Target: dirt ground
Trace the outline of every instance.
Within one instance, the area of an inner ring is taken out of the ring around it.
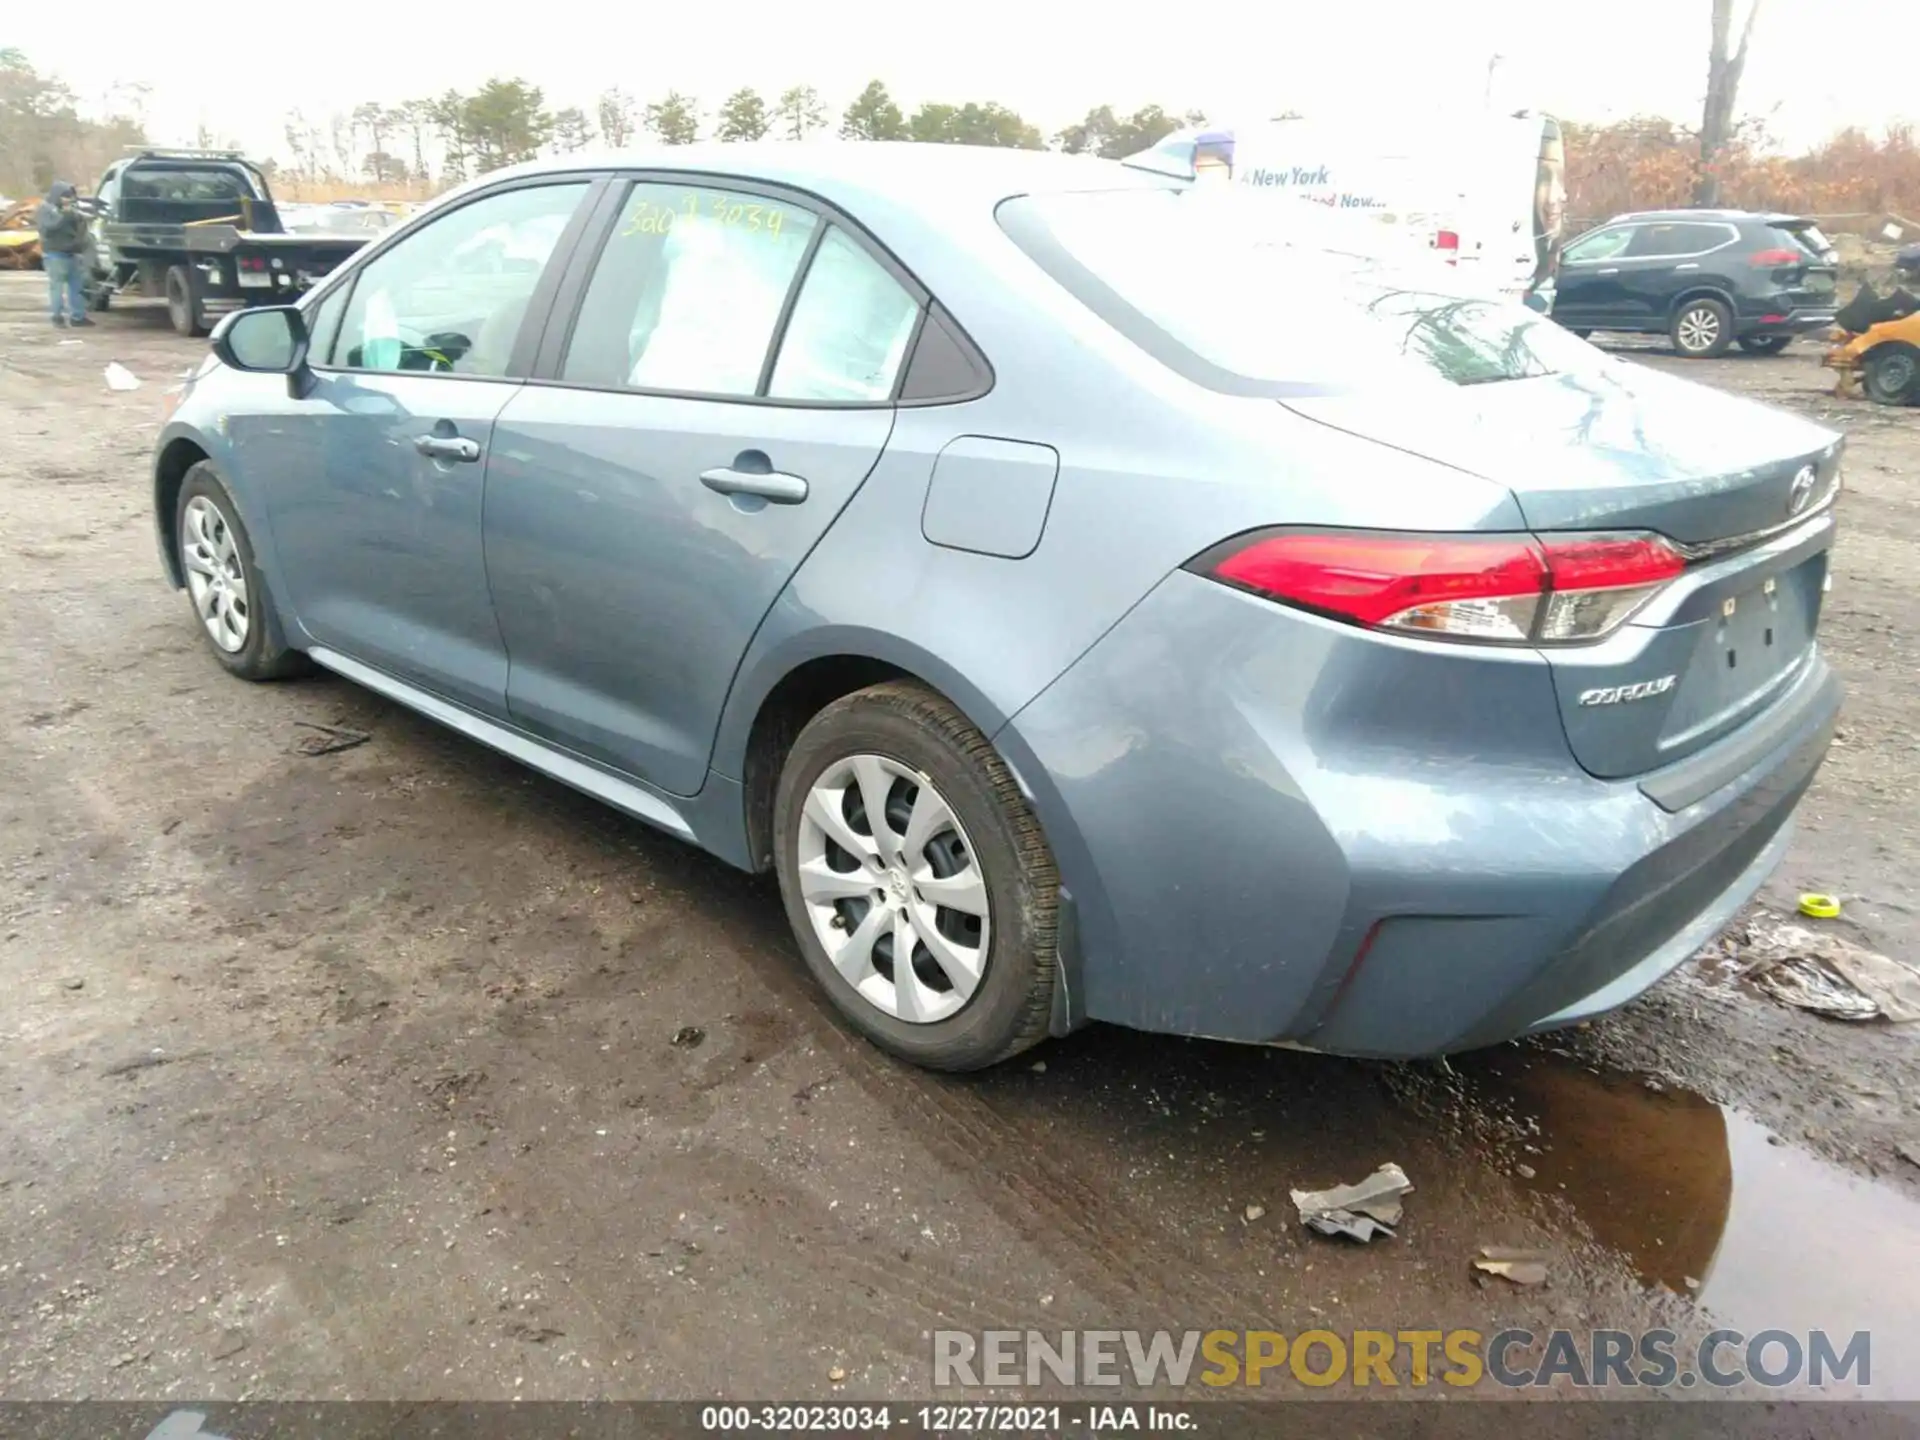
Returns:
[[[934,1328],[1628,1326],[1874,1329],[1875,1393],[1920,1397],[1920,1161],[1920,1034],[1806,1017],[1692,970],[1586,1031],[1433,1065],[1385,1066],[1091,1029],[990,1075],[950,1081],[900,1067],[840,1030],[791,951],[776,892],[333,678],[249,688],[220,673],[155,561],[146,468],[166,389],[200,353],[151,308],[118,310],[73,337],[45,324],[39,276],[0,275],[0,1040],[0,1397],[25,1398],[925,1397]],[[1920,959],[1920,695],[1920,415],[1830,400],[1809,346],[1779,357],[1684,364],[1651,347],[1632,356],[1804,411],[1848,431],[1852,458],[1824,642],[1851,689],[1843,736],[1809,798],[1771,904],[1809,888],[1841,892],[1851,933],[1891,954]],[[1309,1236],[1294,1220],[1288,1189],[1356,1180],[1392,1159],[1416,1182],[1401,1235],[1366,1247]],[[1543,1248],[1552,1279],[1537,1290],[1475,1276],[1468,1262],[1486,1243]],[[324,757],[297,753],[303,721],[356,727],[371,742]],[[145,382],[118,394],[102,378],[114,359]]]

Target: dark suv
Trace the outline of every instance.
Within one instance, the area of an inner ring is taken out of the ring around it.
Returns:
[[[1784,349],[1795,335],[1831,328],[1836,310],[1836,257],[1831,245],[1811,221],[1788,215],[1719,210],[1676,210],[1621,215],[1567,243],[1560,259],[1552,316],[1559,323],[1583,337],[1596,330],[1669,335],[1677,352],[1687,358],[1710,358],[1724,353],[1735,341],[1751,353],[1772,354]]]

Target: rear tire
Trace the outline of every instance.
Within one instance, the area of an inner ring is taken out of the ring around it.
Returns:
[[[1057,964],[1058,873],[1044,834],[1005,764],[983,734],[945,698],[915,681],[872,686],[829,705],[802,730],[783,767],[774,809],[775,864],[788,917],[806,964],[848,1021],[883,1050],[929,1069],[971,1072],[1030,1048],[1049,1032]],[[910,951],[904,989],[898,982],[897,949]],[[870,819],[869,796],[881,813],[879,825]]]
[[[1669,332],[1673,347],[1682,357],[1692,359],[1711,359],[1723,355],[1734,342],[1732,313],[1725,303],[1713,297],[1700,297],[1686,302],[1674,313]]]
[[[1910,404],[1920,400],[1920,349],[1904,343],[1890,343],[1876,347],[1862,363],[1862,386],[1866,394],[1877,403],[1892,405]]]
[[[1757,355],[1776,355],[1784,351],[1792,342],[1793,336],[1756,336],[1740,337],[1738,341],[1741,348],[1749,353]]]
[[[192,266],[175,264],[166,271],[165,288],[169,318],[176,333],[189,338],[204,337],[210,332],[206,322],[199,278]]]
[[[1584,340],[1589,338],[1593,332],[1590,328],[1568,326],[1563,328],[1567,329],[1569,333],[1580,339]]]
[[[233,675],[249,681],[277,680],[308,673],[312,664],[305,655],[286,646],[266,582],[259,570],[237,506],[211,463],[202,461],[188,469],[179,494],[174,523],[187,590],[201,632],[215,658]]]

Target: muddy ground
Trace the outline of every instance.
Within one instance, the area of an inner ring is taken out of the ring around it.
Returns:
[[[8,1398],[925,1396],[934,1328],[1644,1325],[1874,1329],[1875,1393],[1920,1397],[1920,1168],[1920,1034],[1818,1020],[1690,971],[1587,1031],[1435,1065],[1377,1066],[1092,1029],[987,1076],[949,1081],[901,1067],[841,1032],[802,974],[774,891],[335,679],[250,688],[221,674],[156,566],[145,469],[166,386],[200,354],[151,308],[116,311],[74,337],[46,326],[37,276],[0,276],[0,1132],[0,1394]],[[1849,931],[1890,953],[1920,959],[1920,694],[1920,415],[1831,400],[1809,352],[1684,365],[1687,375],[1801,409],[1849,432],[1853,458],[1824,642],[1852,689],[1843,737],[1809,798],[1772,904],[1814,887],[1845,895]],[[1292,1218],[1288,1188],[1357,1179],[1389,1159],[1416,1181],[1401,1236],[1364,1247],[1307,1236]],[[1480,1244],[1542,1247],[1551,1283],[1525,1290],[1471,1273]],[[296,753],[304,721],[363,729],[371,742],[321,758]],[[111,359],[145,380],[129,394],[103,383]]]

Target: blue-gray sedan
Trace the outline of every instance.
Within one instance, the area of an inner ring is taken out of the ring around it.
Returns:
[[[1840,438],[1803,420],[1610,359],[1524,307],[1486,298],[1446,267],[1372,255],[1340,217],[1254,193],[1200,189],[1091,159],[956,147],[834,144],[701,147],[542,163],[474,181],[368,248],[299,304],[229,316],[159,440],[152,473],[161,552],[219,663],[251,680],[319,664],[744,868],[775,870],[801,954],[839,1010],[873,1041],[924,1066],[975,1069],[1089,1020],[1376,1057],[1442,1053],[1571,1022],[1621,1004],[1682,961],[1753,894],[1776,861],[1834,728],[1840,690],[1816,644],[1842,462]]]

